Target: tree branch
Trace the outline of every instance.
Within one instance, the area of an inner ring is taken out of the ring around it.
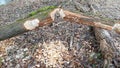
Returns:
[[[34,29],[38,27],[41,27],[49,24],[52,23],[52,20],[50,16],[49,17],[49,13],[53,10],[54,10],[55,7],[53,6],[46,6],[48,7],[44,7],[40,9],[39,9],[36,11],[30,13],[26,18],[18,20],[15,22],[14,23],[2,26],[0,26],[0,41],[7,39],[12,37],[23,33]]]
[[[120,24],[118,23],[117,23],[113,26],[102,24],[102,23],[97,21],[96,23],[95,19],[88,17],[78,14],[68,11],[64,10],[60,8],[59,8],[55,9],[55,10],[50,13],[52,14],[50,14],[52,19],[55,20],[56,18],[57,20],[56,15],[58,12],[60,16],[60,18],[62,18],[67,21],[69,21],[80,24],[91,26],[104,29],[108,30],[112,30],[120,34]]]
[[[76,22],[76,23],[86,25],[95,27],[104,29],[109,30],[113,30],[117,32],[118,33],[120,33],[120,24],[115,24],[113,27],[108,25],[103,24],[99,22],[94,22],[96,21],[92,18],[80,15],[80,14],[73,13],[59,8],[53,7],[55,6],[49,6],[38,10],[34,12],[31,12],[25,19],[19,20],[9,25],[1,26],[0,29],[0,41],[3,40],[8,39],[6,38],[10,38],[17,35],[28,31],[31,30],[35,29],[35,28],[44,26],[52,23],[52,20],[53,22],[56,18],[57,19],[55,15],[57,14],[55,13],[59,13],[60,17],[61,18],[62,18],[67,21]],[[52,9],[56,8],[55,10]],[[50,12],[50,16],[49,14]]]
[[[91,26],[104,29],[108,30],[112,30],[119,34],[120,34],[120,24],[118,23],[114,24],[114,26],[107,25],[103,24],[100,22],[96,22],[95,19],[89,17],[83,16],[79,14],[74,13],[67,11],[64,10],[65,15],[64,19],[68,21],[70,21],[80,24]]]

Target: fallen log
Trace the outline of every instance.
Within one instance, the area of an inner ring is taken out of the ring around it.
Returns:
[[[55,8],[57,7],[54,6],[49,6],[41,8],[36,11],[30,13],[26,18],[18,20],[15,22],[11,24],[0,26],[0,41],[3,40],[7,39],[12,37],[23,33],[34,29],[38,27],[41,27],[49,24],[52,23],[52,19],[50,18],[49,13],[50,12]]]
[[[88,17],[78,14],[67,11],[60,8],[56,8],[57,7],[52,6],[48,6],[48,7],[43,8],[31,13],[32,14],[27,15],[29,16],[24,19],[16,21],[16,22],[9,25],[1,26],[0,29],[0,41],[3,40],[8,39],[6,38],[10,38],[19,34],[26,32],[30,30],[32,30],[38,27],[48,25],[46,24],[51,24],[53,20],[54,21],[56,19],[57,19],[56,13],[59,14],[60,18],[65,19],[63,20],[74,22],[80,24],[91,26],[104,29],[109,30],[113,30],[117,32],[118,33],[120,33],[120,24],[116,24],[113,26],[106,25],[99,22],[95,21],[95,19]],[[57,9],[53,10],[55,8]]]

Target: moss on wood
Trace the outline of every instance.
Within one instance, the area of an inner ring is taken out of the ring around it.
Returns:
[[[29,17],[36,15],[38,13],[46,11],[46,10],[50,10],[56,8],[56,6],[47,6],[42,8],[41,8],[35,11],[31,12],[28,16]]]
[[[46,16],[54,9],[58,7],[56,6],[46,6],[44,7],[43,7],[35,11],[30,12],[28,15],[28,16],[25,17],[25,18],[17,20],[17,22],[19,22],[24,21],[28,19],[32,19],[39,16],[39,15],[45,17]],[[41,15],[41,14],[42,14],[43,15]]]
[[[11,24],[5,25],[0,27],[0,41],[5,39],[10,38],[19,34],[21,34],[28,31],[24,26],[23,24],[28,20],[31,20],[36,18],[40,20],[41,21],[49,17],[50,17],[49,14],[50,12],[56,8],[56,6],[48,6],[41,8],[36,11],[32,12],[26,17],[24,19],[20,19],[15,22]]]

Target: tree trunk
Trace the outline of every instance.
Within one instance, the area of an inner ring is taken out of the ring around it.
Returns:
[[[18,20],[17,21],[13,23],[8,25],[0,26],[0,41],[3,40],[10,38],[17,35],[21,34],[30,30],[32,30],[40,26],[41,27],[45,25],[49,24],[53,21],[52,20],[49,15],[49,13],[56,7],[52,6],[49,6],[41,8],[36,11],[30,13],[26,18]]]

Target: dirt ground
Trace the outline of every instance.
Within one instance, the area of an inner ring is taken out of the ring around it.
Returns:
[[[0,42],[0,67],[3,68],[103,68],[105,64],[104,61],[103,55],[101,53],[98,41],[96,39],[94,34],[95,34],[92,27],[84,25],[80,25],[66,21],[60,21],[54,24],[43,27],[37,28],[36,30],[30,31],[26,33],[20,35],[6,40]],[[69,0],[71,1],[65,0],[38,0],[34,1],[30,0],[26,1],[27,0],[21,0],[19,1],[14,1],[6,5],[0,6],[0,23],[1,27],[3,25],[12,23],[17,20],[21,18],[23,18],[29,14],[30,12],[42,7],[52,5],[57,5],[63,3],[62,8],[67,10],[75,12],[84,14],[88,14],[92,13],[101,17],[107,17],[107,16],[112,19],[119,19],[120,15],[119,13],[115,15],[110,15],[111,13],[106,14],[105,11],[108,12],[108,10],[101,9],[107,3],[103,3],[101,8],[100,6],[103,1],[101,0],[100,4],[99,1],[95,0],[95,3],[91,1],[92,2],[88,2],[81,0],[73,0],[75,1]],[[116,68],[116,65],[112,64],[110,64],[108,68]],[[100,9],[103,11],[99,14],[97,13],[100,12]],[[91,3],[93,6],[93,8],[90,7]],[[117,12],[118,12],[118,10],[114,10]],[[104,12],[104,13],[102,16],[101,14]],[[103,8],[107,8],[106,6]],[[115,4],[117,4],[116,1]],[[109,5],[108,3],[107,6]],[[97,5],[96,3],[97,1]]]

